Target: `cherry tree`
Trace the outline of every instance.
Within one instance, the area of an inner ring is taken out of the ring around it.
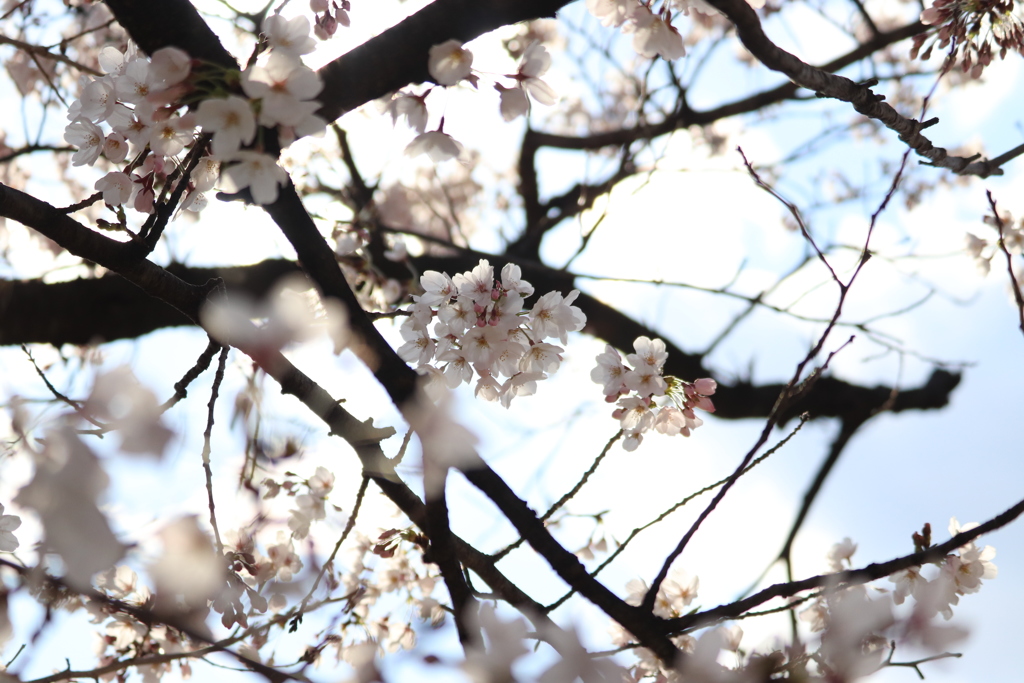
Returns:
[[[960,655],[968,630],[956,616],[997,574],[994,548],[981,539],[1024,513],[1013,471],[996,476],[979,522],[965,523],[953,490],[971,477],[927,468],[926,456],[964,462],[953,435],[907,467],[907,525],[872,529],[900,552],[872,555],[865,538],[806,539],[813,508],[845,488],[882,511],[886,485],[837,477],[872,428],[919,419],[987,445],[990,431],[949,408],[981,364],[1019,374],[1019,346],[968,359],[943,356],[915,326],[955,336],[972,325],[948,319],[943,305],[974,311],[966,286],[1002,296],[985,324],[1024,332],[1020,271],[1024,223],[1013,218],[1012,164],[1024,148],[930,112],[1006,97],[1024,36],[1015,2],[756,2],[752,0],[585,0],[255,3],[5,0],[0,18],[7,109],[2,134],[0,333],[5,381],[4,446],[0,476],[0,681],[216,677],[331,680],[745,681],[924,677]],[[796,449],[818,454],[779,520],[752,483]],[[935,226],[953,206],[967,213],[970,231]],[[901,441],[877,456],[896,461],[912,449]]]

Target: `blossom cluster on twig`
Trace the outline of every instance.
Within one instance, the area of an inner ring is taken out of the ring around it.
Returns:
[[[171,190],[166,185],[180,164],[177,156],[194,143],[197,127],[212,135],[211,154],[199,161],[190,175],[182,208],[198,211],[205,205],[204,194],[217,184],[219,165],[224,164],[222,180],[226,189],[237,192],[247,188],[256,204],[270,204],[277,200],[278,188],[288,178],[274,156],[265,152],[259,126],[277,130],[280,143],[287,144],[297,137],[323,133],[327,123],[315,113],[321,105],[314,99],[324,87],[317,73],[302,63],[301,56],[315,49],[308,19],[302,16],[289,20],[274,13],[262,25],[263,43],[270,52],[241,72],[194,60],[177,47],[161,48],[148,58],[130,44],[124,53],[111,46],[101,50],[99,61],[105,75],[82,83],[81,97],[70,106],[64,140],[78,148],[71,159],[74,166],[93,165],[102,154],[110,163],[120,164],[132,158],[124,169],[106,174],[95,185],[112,208],[127,205],[142,213],[153,213],[157,192]]]
[[[702,378],[691,383],[672,376],[663,376],[664,365],[668,355],[663,340],[641,336],[634,341],[635,353],[626,355],[631,367],[624,365],[618,352],[610,345],[596,357],[597,365],[591,372],[592,381],[603,385],[606,399],[609,403],[617,402],[618,407],[613,413],[613,417],[619,420],[624,433],[623,448],[628,451],[634,451],[643,440],[643,434],[652,429],[664,434],[687,436],[704,422],[694,414],[695,408],[714,413],[714,405],[710,398],[718,387],[714,379]],[[659,407],[654,397],[668,396],[674,405]]]
[[[557,338],[566,345],[568,333],[581,330],[587,319],[578,307],[571,305],[580,293],[577,289],[564,296],[555,290],[540,297],[528,312],[523,301],[534,293],[533,285],[522,279],[520,266],[509,263],[502,268],[500,280],[495,280],[493,267],[483,258],[473,270],[450,277],[447,273],[427,271],[419,278],[424,293],[413,297],[414,302],[400,330],[405,342],[397,352],[406,362],[417,363],[420,372],[431,376],[434,383],[452,388],[471,381],[476,373],[476,395],[488,401],[499,401],[507,408],[514,396],[535,394],[538,381],[545,379],[559,367],[564,349],[544,340]],[[433,333],[428,327],[433,321]]]

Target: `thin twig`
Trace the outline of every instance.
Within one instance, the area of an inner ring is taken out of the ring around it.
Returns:
[[[110,427],[100,422],[88,413],[80,403],[71,399],[56,389],[39,366],[31,352],[26,345],[22,344],[21,348],[48,389],[56,398],[69,406],[80,416],[104,432],[109,431]]]
[[[224,346],[221,350],[211,392],[211,396],[208,406],[208,416],[206,429],[204,433],[204,443],[202,453],[202,460],[205,473],[211,524],[214,531],[218,555],[223,555],[224,549],[216,518],[212,477],[212,470],[210,462],[212,429],[214,424],[214,410],[220,387],[223,378],[229,347]]]
[[[1020,287],[1013,269],[1012,257],[1005,244],[1004,235],[1005,230],[1003,221],[998,212],[994,198],[990,190],[986,190],[986,195],[993,213],[994,218],[999,234],[998,246],[1005,256],[1009,278],[1017,307],[1019,316],[1019,327],[1024,335],[1024,299]]]
[[[595,577],[619,555],[642,532],[659,523],[692,500],[721,486],[729,481],[728,476],[687,496],[660,514],[656,518],[641,526],[633,529],[625,540],[599,565],[590,573]],[[781,448],[800,431],[803,426],[811,417],[805,413],[799,416],[799,423],[787,436],[750,463],[742,473],[747,473]],[[546,613],[556,609],[575,593],[575,590],[570,590],[555,602],[545,608]]]
[[[370,478],[364,474],[358,490],[351,514],[341,535],[335,545],[330,556],[321,568],[312,586],[303,599],[296,611],[293,623],[296,625],[300,621],[307,606],[325,574],[330,568],[340,548],[354,527]]]
[[[619,430],[608,442],[596,458],[589,469],[585,472],[575,486],[566,493],[539,518],[543,522],[548,520],[554,513],[579,492],[596,470],[611,448],[623,435],[623,431]],[[494,561],[498,561],[523,543],[524,539],[520,537],[519,539],[493,555]]]

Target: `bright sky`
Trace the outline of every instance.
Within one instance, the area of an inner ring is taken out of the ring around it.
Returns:
[[[872,244],[883,254],[919,253],[930,258],[892,263],[876,258],[863,272],[848,301],[848,320],[857,321],[901,308],[934,288],[938,292],[924,307],[876,325],[911,352],[901,360],[861,335],[831,362],[834,374],[860,382],[918,386],[932,369],[913,354],[972,365],[944,411],[881,416],[857,435],[818,500],[795,548],[797,575],[821,573],[829,546],[847,536],[859,544],[855,566],[911,552],[910,534],[929,521],[941,541],[951,515],[963,522],[986,520],[1018,501],[1023,468],[1015,429],[1024,379],[1015,311],[1008,300],[1004,265],[983,280],[961,250],[967,230],[986,237],[984,188],[991,189],[1002,206],[1021,216],[1019,162],[1012,162],[1005,176],[933,192],[912,213],[893,205],[877,225]],[[562,264],[603,210],[608,212],[584,255],[571,266],[578,273],[722,286],[746,262],[736,288],[752,295],[804,254],[804,242],[781,226],[782,206],[752,184],[734,151],[712,160],[682,131],[659,145],[665,153],[652,177],[627,181],[579,221],[562,226],[545,243],[545,255]],[[511,409],[475,401],[469,388],[459,393],[459,419],[480,437],[483,457],[536,506],[557,499],[589,465],[618,427],[588,374],[604,344],[578,335],[571,339],[562,368],[531,397],[514,400]],[[807,425],[792,442],[743,480],[704,526],[677,566],[700,577],[702,607],[730,601],[756,578],[779,549],[807,485],[837,428],[825,422]],[[650,436],[634,454],[615,447],[590,484],[576,497],[571,510],[583,516],[610,509],[604,532],[620,540],[683,496],[728,474],[755,440],[762,424],[711,419],[689,439]],[[168,515],[205,510],[205,491],[195,485],[210,375],[203,376],[169,419],[184,435],[161,464],[132,461],[101,445],[112,479],[108,512],[127,536],[142,540],[137,566],[150,562],[157,548],[146,540]],[[929,682],[1002,680],[1018,667],[1012,658],[1024,590],[1024,525],[1015,525],[983,539],[997,548],[1000,576],[955,607],[957,623],[972,628],[963,659],[925,665]],[[930,130],[937,144],[953,147],[981,141],[991,156],[1018,144],[1024,87],[1019,56],[986,70],[987,83],[942,96],[931,111],[943,122]],[[738,310],[737,304],[702,293],[655,286],[593,281],[580,286],[649,324],[688,351],[703,350]],[[261,211],[211,203],[199,224],[176,223],[167,237],[175,255],[194,264],[223,264],[227,244],[236,264],[292,252]],[[745,377],[772,382],[786,378],[821,328],[760,312],[746,321],[709,358],[720,382]],[[359,480],[355,462],[318,424],[267,382],[268,428],[299,432],[308,448],[306,459],[292,466],[305,477],[323,463],[339,475],[332,501],[348,512]],[[335,396],[347,398],[358,417],[402,428],[386,396],[350,353],[335,359],[323,342],[295,349],[290,356]],[[447,130],[468,146],[483,148],[488,166],[499,170],[514,159],[522,125],[501,123],[493,93],[450,93],[444,107]],[[168,330],[134,343],[107,344],[105,368],[129,361],[141,379],[163,396],[206,343],[196,330]],[[409,174],[410,162],[384,163],[400,155],[413,133],[382,118],[355,113],[344,119],[364,173],[394,178]],[[607,585],[619,591],[635,576],[648,578],[706,502],[705,496],[642,537],[603,575]],[[756,164],[770,163],[807,139],[805,111],[795,107],[793,120],[772,121],[742,133],[732,121],[721,126]],[[456,477],[450,497],[455,531],[488,551],[512,537],[492,509]],[[231,403],[243,380],[236,371],[224,381],[214,448],[219,500],[233,499],[241,455],[237,432],[229,430]],[[379,31],[423,4],[410,2],[385,9],[356,1],[350,30],[308,62],[315,67]],[[770,36],[809,61],[822,61],[836,52],[836,38],[807,13]],[[68,655],[77,669],[90,664],[89,643],[72,641],[82,625],[47,631],[24,675],[42,675]],[[814,230],[823,240],[860,246],[878,197],[823,213]],[[824,281],[796,310],[815,317],[830,313],[837,294],[821,268],[808,268],[771,299],[782,306]],[[502,567],[544,602],[563,591],[529,551],[520,551]],[[2,349],[3,383],[8,393],[43,396],[32,369],[18,349]],[[576,604],[555,614],[562,624],[579,623],[590,643],[604,648],[605,624],[588,605]],[[740,82],[698,92],[703,107],[779,79],[754,68]],[[815,198],[817,168],[802,168],[779,187],[796,201]],[[868,168],[862,141],[839,145],[816,163]],[[769,642],[787,626],[779,619],[743,622],[747,649]],[[488,38],[471,44],[480,69],[506,73],[499,42]],[[373,494],[361,517],[383,527],[393,523],[390,504]],[[552,186],[580,165],[554,155],[543,171]],[[0,501],[8,501],[29,473],[5,466]],[[221,529],[247,521],[252,510],[220,508]],[[584,542],[592,529],[586,519],[573,519],[560,532]],[[345,519],[340,514],[319,532],[318,541],[332,544]],[[879,681],[912,681],[914,672],[895,668],[878,675]],[[19,276],[28,276],[48,263],[18,259]],[[897,163],[902,150],[892,137],[881,152]],[[835,350],[851,333],[837,328],[826,350]],[[913,181],[940,175],[913,162]],[[18,537],[31,539],[38,529],[27,516]],[[474,247],[497,248],[485,227]],[[34,616],[17,626],[22,637],[39,625]],[[80,396],[89,385],[85,376],[77,387],[58,386]],[[24,233],[10,229],[20,254]],[[15,609],[35,615],[22,600]]]

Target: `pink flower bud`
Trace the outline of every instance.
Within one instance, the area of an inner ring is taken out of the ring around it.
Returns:
[[[717,388],[717,383],[714,379],[708,378],[702,378],[696,380],[693,385],[694,388],[698,394],[705,396],[709,396],[714,394]]]

